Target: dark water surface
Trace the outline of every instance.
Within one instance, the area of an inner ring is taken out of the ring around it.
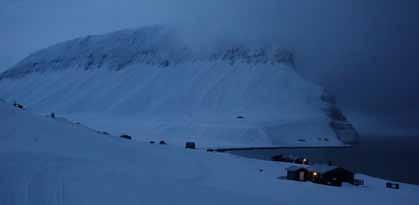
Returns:
[[[309,149],[286,149],[264,150],[251,150],[229,151],[229,153],[246,157],[269,160],[272,156],[282,154],[287,154],[299,157],[305,157],[316,163],[317,162],[327,163],[328,161],[332,161],[336,164],[352,170],[358,173],[361,173],[380,178],[408,183],[415,184],[419,184],[419,137],[363,137],[359,145],[355,145],[350,148],[331,148]]]

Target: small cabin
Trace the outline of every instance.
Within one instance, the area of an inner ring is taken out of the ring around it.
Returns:
[[[400,185],[397,183],[387,182],[386,184],[386,188],[395,189],[400,189]]]
[[[159,143],[159,144],[164,145],[168,144],[163,140],[162,139]]]
[[[310,173],[311,179],[314,183],[318,183],[327,185],[336,186],[341,186],[343,182],[354,184],[355,180],[354,179],[354,173],[350,171],[340,167],[325,165],[315,165],[307,169]]]
[[[313,165],[315,166],[308,167],[292,166],[287,169],[287,179],[291,180],[302,181],[312,181],[310,182],[321,184],[333,186],[341,186],[343,182],[350,183],[356,185],[356,181],[354,178],[354,173],[350,171],[340,167],[324,165]]]
[[[196,144],[193,142],[186,142],[185,144],[185,148],[188,149],[196,149]]]
[[[23,111],[24,107],[24,106],[15,102],[13,105],[17,108],[20,109],[22,109]]]
[[[290,163],[294,162],[294,159],[291,157],[286,156],[282,155],[276,155],[271,158],[272,161],[287,162],[292,162]]]
[[[287,176],[286,178],[290,180],[302,181],[306,181],[309,180],[309,173],[308,169],[304,168],[305,167],[292,166],[288,168],[287,169]]]
[[[364,180],[360,179],[354,179],[354,184],[353,185],[357,186],[361,186],[365,184]]]
[[[296,158],[292,156],[280,155],[276,155],[271,158],[272,161],[286,162],[298,164],[308,165],[310,163],[308,159],[303,157],[297,158]]]
[[[132,140],[132,137],[126,134],[121,135],[120,137],[125,139]]]
[[[110,135],[108,132],[104,131],[95,131],[99,134],[104,135]]]
[[[301,164],[308,165],[309,164],[309,160],[306,158],[298,158],[296,159],[295,159],[294,163],[297,164]]]

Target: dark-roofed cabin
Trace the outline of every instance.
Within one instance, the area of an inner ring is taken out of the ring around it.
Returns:
[[[295,162],[293,161],[295,160],[290,157],[282,155],[276,155],[271,158],[272,161],[287,162]]]
[[[126,134],[122,134],[120,137],[128,140],[132,140],[132,137]]]
[[[290,166],[292,167],[287,168],[287,179],[292,180],[300,181],[304,181],[308,180],[309,173],[307,169],[303,167],[294,166]]]
[[[24,106],[15,102],[13,105],[17,108],[20,109],[22,109],[23,111],[24,107]]]
[[[299,164],[304,164],[305,165],[309,164],[309,163],[308,159],[304,158],[299,158],[295,159],[294,163]]]
[[[308,169],[310,173],[313,182],[328,185],[337,186],[341,186],[343,182],[347,182],[353,184],[354,184],[354,173],[350,171],[340,167],[324,165],[315,165]]]
[[[196,149],[196,144],[193,142],[186,142],[185,144],[185,148],[188,149]]]
[[[386,185],[387,188],[394,189],[400,189],[400,185],[397,183],[395,183],[387,182]]]

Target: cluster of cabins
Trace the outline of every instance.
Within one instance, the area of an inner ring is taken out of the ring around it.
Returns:
[[[333,186],[341,186],[343,182],[349,183],[355,185],[362,185],[363,181],[354,178],[354,173],[350,171],[340,167],[327,165],[323,164],[314,165],[309,167],[293,166],[287,168],[287,179],[291,180],[302,181],[312,181],[310,182],[321,184]]]
[[[299,164],[309,164],[309,160],[306,158],[302,157],[298,158],[290,156],[282,155],[276,155],[271,158],[272,161],[285,162]]]

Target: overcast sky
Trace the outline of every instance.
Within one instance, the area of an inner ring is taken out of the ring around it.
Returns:
[[[205,0],[36,0],[0,0],[0,71],[8,68],[32,52],[55,43],[90,34],[99,34],[126,28],[133,28],[153,24],[167,24],[183,27],[187,32],[187,37],[199,42],[217,38],[224,38],[264,44],[271,43],[295,50],[297,68],[305,77],[322,84],[336,94],[342,107],[352,113],[369,113],[373,116],[409,127],[418,127],[419,109],[419,28],[418,0],[317,0]]]

